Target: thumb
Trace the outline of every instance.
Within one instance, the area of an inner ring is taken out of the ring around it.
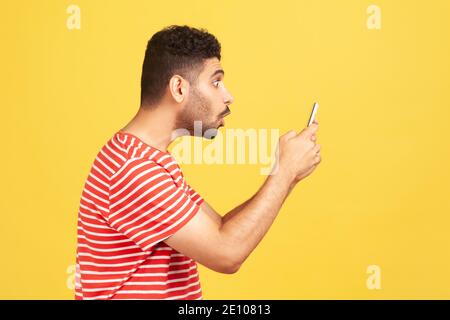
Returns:
[[[295,137],[297,134],[295,130],[289,130],[289,131],[285,133],[282,137],[283,137],[289,140],[291,138]]]
[[[312,123],[311,125],[305,128],[301,131],[299,135],[302,135],[306,137],[310,137],[311,136],[318,131],[318,129],[319,125],[316,123]]]

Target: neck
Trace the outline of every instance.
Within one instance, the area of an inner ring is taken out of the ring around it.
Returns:
[[[167,152],[168,145],[177,137],[172,137],[173,129],[175,125],[175,116],[169,105],[168,106],[160,105],[147,109],[141,107],[133,118],[121,131],[135,135],[145,143],[162,151]]]

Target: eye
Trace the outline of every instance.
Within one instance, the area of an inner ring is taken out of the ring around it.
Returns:
[[[219,85],[221,81],[222,80],[217,80],[213,82],[213,84],[215,87],[219,87]]]

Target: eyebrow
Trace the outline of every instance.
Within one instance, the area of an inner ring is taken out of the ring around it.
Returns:
[[[220,69],[218,69],[209,77],[212,78],[216,75],[218,74],[222,74],[224,77],[224,70]]]

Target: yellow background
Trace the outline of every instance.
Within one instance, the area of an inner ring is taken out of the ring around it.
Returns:
[[[267,235],[235,275],[223,275],[199,266],[204,299],[349,299],[450,299],[450,147],[450,61],[450,0],[417,1],[193,1],[3,1],[0,12],[1,33],[0,76],[2,125],[1,132],[0,239],[1,243],[0,298],[19,299],[73,299],[73,292],[67,286],[72,274],[68,268],[75,263],[77,209],[82,188],[96,153],[112,134],[126,124],[138,109],[141,67],[146,43],[153,33],[170,24],[186,24],[207,29],[221,41],[226,84],[235,98],[225,128],[279,128],[281,133],[293,128],[299,130],[305,126],[313,100],[320,102],[318,143],[322,145],[322,162],[318,169],[292,192]],[[251,196],[264,180],[257,165],[194,165],[182,165],[187,181],[217,210],[223,214]],[[382,30],[369,30],[366,25],[369,4],[379,5],[382,13]],[[81,8],[81,30],[68,30],[66,9],[72,3]],[[369,290],[366,285],[368,265],[378,265],[381,269],[381,290]]]

